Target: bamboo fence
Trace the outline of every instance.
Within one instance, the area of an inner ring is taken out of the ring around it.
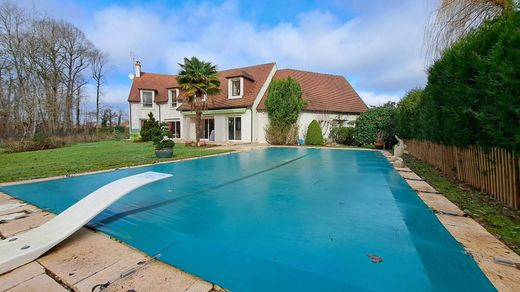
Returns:
[[[514,208],[520,208],[520,159],[514,153],[500,148],[486,149],[478,147],[459,148],[457,147],[438,144],[427,141],[406,140],[407,150],[414,157],[430,164],[436,167],[444,173],[454,177],[481,191],[489,194],[509,207]]]

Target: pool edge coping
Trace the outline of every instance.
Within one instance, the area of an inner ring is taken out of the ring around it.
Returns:
[[[507,265],[497,263],[496,260],[498,258],[516,263],[520,263],[520,256],[494,236],[475,220],[468,216],[453,203],[429,184],[421,177],[407,167],[403,168],[397,167],[390,163],[391,153],[387,150],[378,150],[388,161],[396,171],[423,202],[427,206],[432,210],[439,221],[449,233],[473,258],[483,273],[498,291],[520,291],[520,273],[517,268]],[[421,179],[410,178],[410,173]],[[427,199],[427,196],[433,196],[434,200]],[[440,204],[437,199],[444,201]]]

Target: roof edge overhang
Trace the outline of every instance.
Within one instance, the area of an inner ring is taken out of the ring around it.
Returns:
[[[246,107],[241,107],[243,108],[235,108],[217,109],[207,110],[203,111],[202,116],[216,115],[237,114],[241,114],[245,113],[247,109]],[[181,112],[181,114],[186,117],[188,117],[195,116],[195,112],[193,111],[185,111]]]
[[[359,115],[363,112],[351,112],[339,111],[321,110],[313,110],[305,109],[300,112],[304,113],[302,112],[309,113],[318,113],[331,114],[346,115],[350,114],[351,115]],[[257,111],[261,112],[265,112],[268,110],[264,109],[257,109]]]

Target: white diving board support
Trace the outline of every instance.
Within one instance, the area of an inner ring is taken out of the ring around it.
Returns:
[[[5,273],[34,260],[59,243],[71,235],[112,204],[123,196],[140,187],[153,182],[173,176],[169,174],[154,172],[145,172],[143,173],[126,177],[112,182],[98,189],[82,199],[64,211],[48,222],[37,228],[32,229],[26,232],[0,241],[0,274]]]

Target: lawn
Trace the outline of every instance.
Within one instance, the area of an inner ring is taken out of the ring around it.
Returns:
[[[510,247],[516,252],[520,254],[520,210],[515,210],[508,208],[503,204],[490,196],[473,189],[458,182],[453,178],[446,176],[432,166],[416,159],[409,155],[404,156],[406,165],[424,179],[446,197],[475,219],[491,233]]]
[[[0,182],[6,182],[79,173],[83,172],[154,163],[171,160],[175,160],[228,152],[224,150],[217,150],[209,148],[188,147],[183,144],[177,144],[174,149],[175,157],[168,159],[162,159],[156,158],[151,143],[136,143],[125,141],[103,141],[99,142],[75,144],[69,147],[47,150],[16,153],[7,153],[0,151]]]

